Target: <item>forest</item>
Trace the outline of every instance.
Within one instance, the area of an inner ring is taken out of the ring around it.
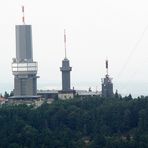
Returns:
[[[113,98],[91,97],[78,97],[78,96],[73,99],[64,101],[58,100],[55,101],[50,105],[45,102],[43,105],[37,108],[33,106],[20,105],[14,106],[6,104],[0,107],[0,148],[148,148],[148,97],[141,96],[133,99],[131,95],[123,97],[117,95]]]

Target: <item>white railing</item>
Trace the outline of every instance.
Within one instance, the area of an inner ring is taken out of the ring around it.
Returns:
[[[39,69],[37,69],[38,67],[37,62],[33,62],[19,63],[16,62],[12,63],[12,72],[35,72]]]

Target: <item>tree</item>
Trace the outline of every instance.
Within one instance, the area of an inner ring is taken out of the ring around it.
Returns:
[[[8,99],[9,95],[5,90],[4,97],[4,98]]]

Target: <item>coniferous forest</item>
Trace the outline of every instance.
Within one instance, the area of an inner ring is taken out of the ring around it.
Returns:
[[[44,103],[41,107],[35,108],[32,106],[21,105],[15,106],[5,105],[0,108],[0,148],[148,148],[148,97],[139,97],[133,100],[130,94],[129,96],[124,98],[116,96],[113,98],[89,97],[84,98],[78,97],[74,99],[69,100],[65,101],[55,101],[51,104]]]

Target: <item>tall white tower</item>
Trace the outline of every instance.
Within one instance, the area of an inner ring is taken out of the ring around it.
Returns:
[[[38,65],[37,67],[37,62],[33,61],[33,57],[32,40],[32,29],[31,25],[26,25],[25,23],[24,10],[24,6],[22,6],[23,17],[22,18],[22,25],[17,25],[15,26],[16,40],[16,58],[13,58],[12,67],[12,72],[14,76],[14,96],[19,97],[23,97],[32,96],[32,97],[37,95],[37,71]]]
[[[66,32],[64,29],[64,38],[65,52],[65,56],[63,60],[62,61],[62,67],[60,67],[60,71],[62,72],[62,89],[63,90],[59,91],[59,95],[58,95],[60,99],[66,100],[65,99],[73,98],[74,96],[74,90],[71,89],[71,82],[70,73],[72,69],[72,67],[70,67],[70,62],[67,57],[66,41]]]

